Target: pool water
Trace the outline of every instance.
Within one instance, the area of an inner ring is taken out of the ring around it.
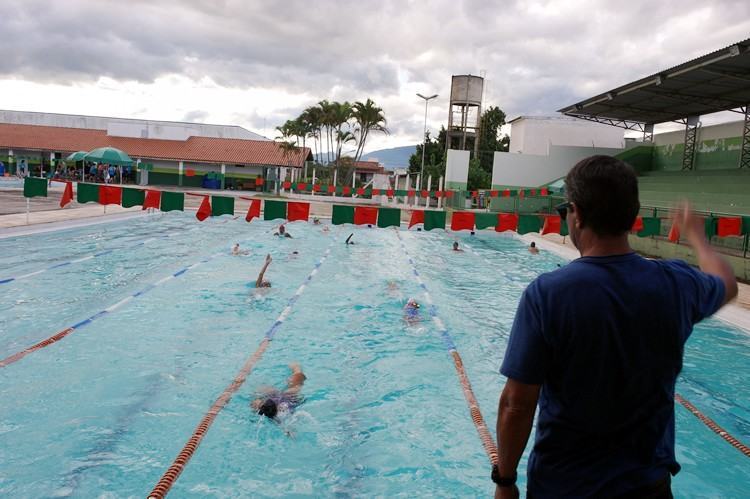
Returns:
[[[45,272],[0,285],[0,358],[4,358],[89,317],[142,289],[146,292],[52,344],[0,370],[0,495],[18,497],[145,497],[172,462],[212,403],[232,380],[328,247],[332,252],[309,283],[250,376],[218,417],[170,493],[172,497],[343,496],[453,497],[490,495],[489,464],[469,414],[452,362],[431,321],[409,327],[401,318],[406,299],[422,296],[394,229],[334,227],[326,234],[320,225],[289,223],[292,240],[273,237],[273,222],[232,220],[228,216],[199,223],[190,214],[170,213],[89,227],[0,240],[0,280],[50,268]],[[498,372],[517,304],[526,283],[565,262],[551,253],[529,256],[520,240],[500,235],[401,231],[402,239],[458,348],[487,423],[494,433],[498,396],[505,380]],[[686,349],[685,367],[677,387],[680,393],[741,441],[750,442],[750,336],[715,319],[699,324]],[[713,433],[681,406],[677,406],[677,456],[683,467],[673,484],[676,497],[744,497],[749,487],[750,460]],[[266,384],[283,388],[290,362],[299,362],[308,377],[304,387],[305,403],[279,426],[250,412],[254,391]],[[274,258],[267,275],[273,287],[260,297],[251,289],[266,253]],[[149,286],[203,259],[207,261],[155,287]],[[228,254],[235,241],[251,252],[247,257]],[[455,237],[468,246],[464,254],[449,251]],[[51,266],[96,254],[100,256],[56,268]],[[342,242],[352,232],[354,247]]]

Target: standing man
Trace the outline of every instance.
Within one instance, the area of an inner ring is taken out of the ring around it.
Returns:
[[[567,202],[557,206],[582,257],[553,272],[543,274],[528,286],[519,305],[500,372],[508,378],[500,398],[497,428],[500,461],[491,478],[497,483],[496,497],[518,497],[515,486],[516,468],[528,440],[537,403],[539,408],[535,443],[528,462],[527,497],[624,497],[672,498],[670,479],[681,469],[675,458],[674,395],[676,379],[682,368],[683,347],[695,324],[714,313],[737,294],[737,282],[729,264],[710,247],[704,236],[703,222],[683,204],[674,220],[697,255],[700,271],[678,260],[646,260],[629,247],[628,233],[639,210],[637,181],[633,168],[609,156],[593,156],[582,160],[566,175]]]

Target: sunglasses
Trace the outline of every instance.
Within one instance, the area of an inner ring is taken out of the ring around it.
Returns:
[[[568,202],[564,202],[560,204],[555,206],[555,209],[558,213],[562,219],[566,219],[568,210],[572,205],[572,203]]]

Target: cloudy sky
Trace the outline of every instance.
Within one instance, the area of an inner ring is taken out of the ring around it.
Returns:
[[[549,114],[563,106],[750,37],[750,0],[683,0],[671,2],[647,0],[518,2],[478,0],[400,1],[308,1],[196,0],[170,1],[0,0],[0,109],[236,124],[273,138],[273,128],[320,100],[375,100],[384,110],[392,134],[373,138],[368,150],[412,144],[421,140],[424,106],[415,92],[440,94],[430,105],[428,125],[433,130],[446,123],[451,74],[487,74],[485,105],[499,105],[511,118],[520,114]]]

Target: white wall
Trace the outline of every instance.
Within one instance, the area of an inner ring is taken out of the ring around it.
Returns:
[[[743,130],[743,121],[732,122],[702,127],[698,130],[698,141],[722,139],[727,138],[741,137]],[[684,144],[685,133],[684,129],[654,135],[653,141],[656,146],[666,145]]]
[[[565,116],[545,117],[531,117],[523,116],[511,122],[510,153],[517,153],[543,155],[549,154],[550,145],[616,148],[624,148],[624,129],[612,126],[600,124]]]
[[[466,184],[468,180],[468,172],[470,155],[470,151],[448,149],[447,154],[445,179],[446,183],[455,183]]]
[[[551,146],[549,155],[542,155],[522,154],[506,152],[494,152],[492,183],[493,188],[504,186],[536,187],[553,181],[562,177],[580,160],[591,155],[599,154],[616,155],[623,149],[561,146]]]

